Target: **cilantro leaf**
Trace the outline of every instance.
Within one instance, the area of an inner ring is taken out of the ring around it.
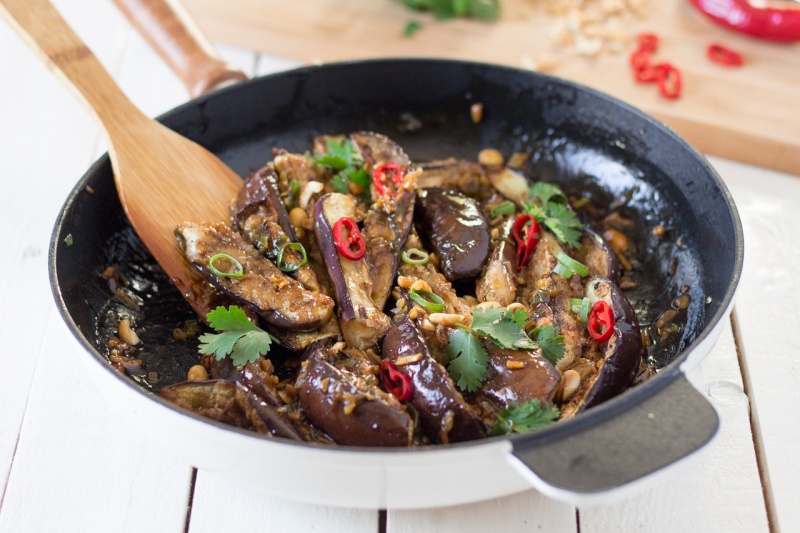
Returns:
[[[361,163],[361,157],[356,152],[350,140],[346,138],[338,140],[328,138],[326,141],[327,152],[323,154],[315,154],[314,163],[317,165],[329,166],[335,170],[340,171],[357,163]]]
[[[548,216],[543,222],[561,241],[567,244],[572,248],[576,248],[580,247],[581,232],[582,224],[577,218],[576,213],[563,204],[551,204],[552,207],[548,209]]]
[[[489,357],[481,341],[468,331],[464,329],[457,329],[449,335],[449,343],[444,352],[445,358],[449,360],[448,369],[450,375],[460,389],[473,392],[479,389],[486,377],[487,368]]]
[[[242,309],[237,306],[231,306],[227,309],[221,306],[208,313],[207,318],[209,325],[216,331],[221,331],[222,333],[212,334],[208,333],[199,337],[200,342],[199,349],[200,354],[213,354],[219,361],[229,354],[234,365],[241,366],[249,362],[256,362],[259,357],[268,353],[272,342],[270,334],[250,322]]]
[[[505,318],[507,318],[518,325],[523,329],[526,325],[529,318],[528,314],[525,309],[521,308],[517,308],[512,311],[507,309],[504,315]]]
[[[475,331],[483,331],[492,326],[492,324],[500,320],[507,310],[502,307],[477,307],[473,309],[472,316],[472,329]]]
[[[553,202],[559,202],[563,203],[568,201],[566,196],[557,185],[545,182],[538,182],[530,188],[530,195],[536,197],[541,201],[541,205],[545,206],[553,200]]]
[[[473,312],[472,332],[478,335],[488,338],[503,349],[531,349],[535,346],[524,330],[524,324],[527,319],[527,313],[521,309],[512,312],[502,307],[488,308],[476,308]]]
[[[582,224],[575,213],[566,205],[567,197],[557,185],[543,182],[538,182],[530,188],[530,197],[538,199],[541,205],[536,203],[522,202],[524,212],[531,215],[539,222],[543,224],[562,242],[573,248],[579,248],[581,235]]]
[[[555,406],[548,403],[543,405],[537,398],[519,405],[511,405],[500,412],[497,420],[491,432],[493,436],[510,434],[514,432],[519,433],[546,426],[554,422],[560,415],[559,409]]]
[[[541,349],[543,355],[551,364],[555,365],[560,359],[564,357],[566,349],[563,335],[559,337],[555,326],[545,326],[534,329],[532,332],[534,339]]]
[[[408,22],[403,31],[402,35],[405,37],[410,37],[422,29],[422,24],[415,20],[413,20]]]

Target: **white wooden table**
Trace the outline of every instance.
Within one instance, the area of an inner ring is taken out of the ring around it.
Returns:
[[[796,340],[800,325],[800,287],[794,271],[800,264],[800,178],[713,158],[712,162],[733,192],[744,224],[747,250],[744,275],[733,317],[711,354],[690,376],[697,388],[709,397],[721,417],[721,439],[691,467],[683,468],[643,494],[611,506],[579,509],[548,499],[532,491],[483,503],[435,510],[390,512],[339,509],[286,501],[246,491],[194,468],[179,456],[170,455],[135,433],[106,406],[77,366],[78,353],[53,304],[47,276],[47,247],[55,216],[74,183],[104,149],[98,132],[88,115],[5,24],[0,27],[0,315],[0,532],[233,531],[237,530],[377,532],[554,531],[606,532],[610,531],[725,532],[797,531],[800,519],[800,453],[795,449],[800,435],[800,349]],[[186,100],[183,88],[107,0],[56,0],[55,4],[108,68],[136,104],[153,117]],[[295,66],[293,62],[223,47],[223,55],[254,76]],[[800,106],[785,111],[800,117]]]

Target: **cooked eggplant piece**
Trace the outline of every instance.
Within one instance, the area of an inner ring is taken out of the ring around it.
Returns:
[[[509,238],[514,221],[512,217],[501,227],[501,234],[493,245],[490,259],[483,274],[476,282],[476,296],[479,301],[486,302],[497,302],[504,307],[509,305],[515,301],[517,292],[516,253],[516,247]]]
[[[344,217],[354,218],[356,211],[356,201],[353,196],[336,193],[330,193],[319,199],[315,208],[314,221],[315,232],[327,269],[329,277],[333,285],[338,305],[340,325],[344,337],[350,347],[358,349],[365,349],[375,345],[389,327],[390,320],[375,304],[371,298],[373,285],[369,272],[369,267],[364,259],[353,260],[343,257],[338,250],[334,240],[332,228],[337,221]]]
[[[325,343],[315,343],[309,349],[298,376],[296,383],[302,408],[311,423],[326,433],[338,444],[358,446],[390,446],[405,447],[410,445],[413,434],[413,422],[400,403],[392,396],[335,367],[326,360],[327,350]]]
[[[586,265],[589,270],[590,275],[594,275],[609,279],[615,283],[619,283],[621,267],[616,254],[605,239],[588,225],[584,225],[583,234],[580,242],[581,246],[577,250],[573,251],[573,255],[576,260]]]
[[[643,344],[637,318],[631,306],[617,285],[607,279],[594,275],[586,281],[586,296],[594,301],[604,300],[612,309],[614,317],[614,332],[607,343],[598,343],[590,338],[586,358],[594,364],[591,372],[579,372],[582,377],[578,388],[561,409],[561,419],[569,418],[582,411],[604,402],[622,392],[631,382],[639,366],[643,350]]]
[[[281,192],[285,194],[290,191],[289,183],[293,180],[297,181],[301,188],[304,188],[309,182],[317,179],[317,172],[312,161],[304,155],[291,153],[282,149],[277,149],[273,151],[273,164],[278,176],[278,187]]]
[[[208,418],[238,427],[246,428],[250,426],[250,421],[236,400],[237,385],[234,381],[226,380],[208,380],[203,382],[189,381],[165,387],[159,393],[158,395],[174,404]]]
[[[467,196],[481,200],[489,193],[490,183],[483,166],[475,162],[451,158],[444,160],[432,161],[421,165],[423,172],[419,180],[419,188],[426,188],[442,187],[451,190],[455,189]]]
[[[481,389],[481,393],[492,401],[501,409],[512,403],[520,404],[536,399],[542,402],[551,402],[558,388],[561,377],[556,368],[537,351],[503,349],[486,339],[483,343],[489,355],[490,360],[487,370],[487,378]]]
[[[176,236],[188,260],[211,282],[236,300],[253,307],[268,324],[293,331],[310,331],[319,328],[329,320],[332,314],[334,303],[331,298],[323,294],[306,290],[300,283],[286,276],[270,261],[258,255],[257,251],[240,235],[221,223],[203,225],[188,223],[176,228]],[[226,254],[240,263],[243,271],[240,277],[234,278],[218,275],[209,268],[209,262],[216,254]]]
[[[417,230],[425,243],[427,249],[436,253],[440,261],[440,269],[449,281],[467,281],[476,279],[481,273],[489,255],[490,235],[488,223],[479,205],[475,200],[457,192],[449,191],[443,188],[418,189],[415,207],[415,222]]]
[[[537,327],[555,326],[559,334],[564,337],[566,351],[564,357],[558,361],[557,368],[562,371],[583,354],[585,343],[584,328],[576,314],[572,311],[570,299],[583,297],[584,291],[579,275],[575,274],[569,280],[553,272],[558,263],[557,258],[558,253],[566,252],[556,237],[545,228],[541,228],[539,241],[529,262],[520,273],[520,279],[524,282],[520,290],[520,301],[533,311],[531,315]]]
[[[238,404],[244,413],[259,433],[280,437],[292,440],[300,441],[304,440],[297,430],[279,411],[241,383],[237,383],[236,399]]]
[[[385,163],[392,162],[400,164],[404,169],[411,164],[411,160],[401,147],[389,138],[383,135],[372,132],[357,132],[350,135],[350,140],[353,142],[360,152],[364,161],[370,163],[372,167]]]
[[[382,352],[383,358],[396,364],[399,371],[409,377],[413,385],[413,393],[409,402],[418,413],[420,422],[425,433],[432,442],[439,443],[459,442],[486,437],[486,430],[482,421],[471,409],[457,389],[447,372],[431,355],[427,343],[411,319],[404,315],[393,323],[382,342]]]
[[[408,187],[402,187],[393,198],[387,198],[380,202],[374,203],[368,212],[364,222],[363,235],[366,247],[365,259],[369,267],[370,277],[373,283],[371,298],[377,308],[383,310],[397,275],[398,261],[413,224],[413,217],[415,197],[413,185],[415,181],[413,174],[408,174],[411,176]]]
[[[235,220],[237,228],[247,240],[269,259],[275,261],[279,255],[281,247],[298,240],[289,218],[288,213],[278,190],[277,177],[274,166],[270,163],[254,171],[247,179],[237,198],[235,206]],[[313,291],[320,291],[320,286],[315,273],[307,263],[289,274],[297,280],[307,289]],[[288,264],[299,264],[302,260],[302,254],[291,248],[285,248],[281,259]]]

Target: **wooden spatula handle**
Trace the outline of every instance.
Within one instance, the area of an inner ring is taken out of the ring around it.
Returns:
[[[182,5],[176,0],[113,0],[117,6],[182,81],[192,98],[201,95],[229,82],[242,81],[248,79],[245,73],[221,59],[205,36]]]
[[[48,0],[0,0],[0,13],[35,52],[39,55],[43,62],[75,91],[87,108],[101,123],[109,134],[113,131],[125,131],[127,126],[137,120],[145,118],[123,93],[102,65],[84,43],[72,30]]]

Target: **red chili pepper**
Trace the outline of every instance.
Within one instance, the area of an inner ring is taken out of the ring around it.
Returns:
[[[412,398],[413,390],[413,385],[410,378],[398,370],[395,364],[387,360],[383,360],[380,365],[382,380],[385,388],[400,401],[407,401]]]
[[[639,44],[639,50],[648,50],[654,52],[657,50],[660,40],[657,34],[653,33],[642,33],[637,36],[637,40]]]
[[[657,69],[657,81],[660,94],[666,98],[671,99],[676,99],[680,96],[682,88],[682,83],[680,70],[668,63],[661,63]]]
[[[403,168],[400,164],[393,162],[388,163],[384,163],[374,168],[373,173],[373,182],[377,193],[381,196],[385,196],[387,192],[385,181],[386,174],[390,174],[392,183],[398,188],[402,182],[403,174]]]
[[[649,64],[652,55],[655,49],[649,49],[641,47],[633,52],[630,57],[630,63],[635,71],[646,68]]]
[[[517,217],[512,228],[512,234],[516,242],[517,251],[516,260],[516,266],[518,270],[522,270],[529,262],[535,247],[539,239],[539,226],[533,216],[528,214],[522,214]]]
[[[730,66],[737,67],[743,65],[743,56],[739,53],[718,43],[711,43],[707,49],[707,54],[710,60],[719,64],[726,66]]]
[[[614,331],[615,321],[613,311],[609,305],[603,300],[599,300],[594,305],[590,311],[587,320],[587,329],[591,337],[598,342],[607,342],[611,337]]]
[[[757,6],[747,0],[690,0],[701,12],[717,23],[730,29],[763,39],[782,42],[800,41],[800,6],[791,2],[759,2]]]
[[[352,218],[346,217],[341,217],[333,226],[333,233],[334,241],[340,253],[346,258],[352,260],[359,260],[364,257],[366,250],[364,239],[356,223]],[[347,235],[344,234],[347,230]]]

